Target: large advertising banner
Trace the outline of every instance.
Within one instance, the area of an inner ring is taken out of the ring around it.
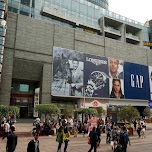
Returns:
[[[85,96],[88,97],[104,97],[108,98],[109,96],[109,78],[108,73],[109,75],[108,66],[108,58],[97,56],[92,55],[88,54],[84,54],[84,86],[86,86],[85,89]]]
[[[149,78],[150,90],[150,100],[152,100],[152,66],[149,66]]]
[[[79,97],[83,96],[83,71],[84,67],[83,58],[83,54],[77,51],[54,47],[53,52],[53,71],[52,90],[52,95],[63,96],[72,96]]]
[[[52,90],[51,92],[53,96],[80,97],[93,97],[106,98],[129,99],[152,100],[152,66],[146,66],[128,62],[124,62],[123,60],[119,60],[115,58],[109,58],[88,54],[73,50],[57,47],[53,47],[53,63]]]
[[[124,64],[124,83],[125,89],[124,87],[125,93],[125,98],[130,99],[139,99],[148,100],[150,96],[150,92],[149,87],[150,89],[149,82],[148,66],[142,65],[126,62]]]

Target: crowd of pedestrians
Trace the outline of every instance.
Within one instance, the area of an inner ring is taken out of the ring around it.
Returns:
[[[50,120],[46,123],[45,121],[41,127],[41,123],[40,118],[36,118],[34,122],[35,127],[33,128],[32,132],[31,132],[34,138],[35,139],[33,139],[27,143],[27,152],[40,152],[39,145],[39,135],[56,135],[56,141],[57,143],[58,141],[57,152],[61,152],[61,148],[63,144],[64,146],[64,152],[67,152],[70,139],[71,134],[72,135],[77,138],[78,133],[82,133],[83,137],[88,137],[90,146],[89,152],[93,150],[96,152],[98,147],[100,147],[100,144],[102,139],[101,135],[102,133],[106,133],[106,144],[109,144],[114,152],[126,152],[127,150],[127,144],[131,145],[129,137],[127,128],[125,122],[123,126],[119,126],[119,125],[109,121],[108,122],[104,122],[101,118],[98,119],[97,124],[91,124],[86,118],[82,124],[81,121],[73,120],[72,118],[68,118],[68,119],[64,118],[59,120],[58,123],[55,123],[54,119]],[[15,122],[10,121],[10,119],[6,119],[4,116],[2,119],[1,126],[4,130],[4,134],[2,138],[2,140],[6,138],[7,138],[7,142],[6,147],[7,152],[14,152],[17,145],[17,135],[14,133],[15,129]],[[139,138],[145,138],[146,127],[146,123],[142,120],[136,121],[136,119],[133,123],[134,127],[134,130],[138,132],[137,133]],[[54,132],[51,133],[50,130]]]

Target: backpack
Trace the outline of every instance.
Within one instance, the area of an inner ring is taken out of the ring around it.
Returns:
[[[120,138],[119,143],[122,145],[127,145],[128,144],[128,140],[129,140],[127,132],[121,132],[120,134]]]

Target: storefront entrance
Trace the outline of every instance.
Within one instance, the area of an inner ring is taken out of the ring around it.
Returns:
[[[29,118],[33,117],[33,103],[34,97],[33,95],[21,94],[11,94],[11,100],[10,104],[16,106],[18,106],[20,109],[20,116],[18,117],[23,118]]]
[[[28,107],[20,107],[20,118],[27,118],[28,116]]]

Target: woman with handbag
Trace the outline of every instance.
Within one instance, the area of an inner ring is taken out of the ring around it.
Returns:
[[[68,152],[65,150],[67,150],[68,142],[69,142],[70,132],[69,132],[67,127],[65,127],[63,135],[63,140],[65,144],[64,148],[64,152]]]

